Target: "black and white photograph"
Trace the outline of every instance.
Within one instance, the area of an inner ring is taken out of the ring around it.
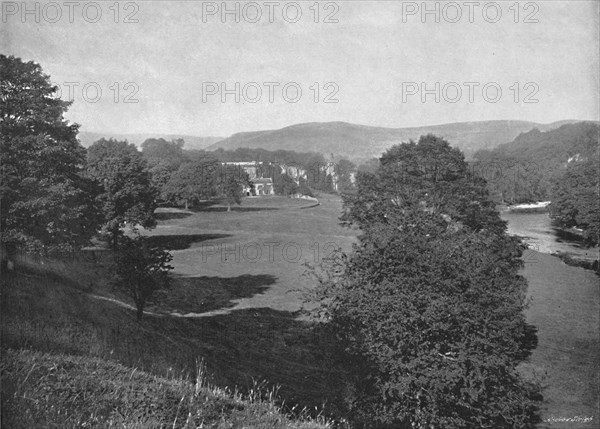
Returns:
[[[400,1],[392,0],[203,1],[199,0],[0,0],[0,429],[595,429],[600,425],[600,6],[597,0]]]

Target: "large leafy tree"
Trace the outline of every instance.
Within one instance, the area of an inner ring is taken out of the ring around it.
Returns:
[[[356,174],[357,168],[355,164],[350,161],[346,159],[340,159],[335,165],[335,171],[337,178],[337,190],[341,192],[346,192],[354,190],[354,178]]]
[[[10,56],[0,55],[0,160],[1,164],[0,179],[1,234],[3,247],[14,250],[18,247],[26,250],[47,251],[65,247],[70,248],[84,244],[96,231],[99,220],[93,205],[94,185],[81,175],[85,161],[85,149],[77,142],[78,125],[69,123],[63,116],[71,103],[56,97],[57,88],[51,84],[49,76],[44,74],[40,65]]]
[[[517,376],[516,367],[526,352],[527,329],[523,313],[526,282],[518,273],[522,248],[518,240],[505,235],[505,226],[489,200],[484,182],[470,174],[462,154],[442,139],[429,135],[415,142],[394,146],[383,155],[376,173],[359,173],[357,180],[358,193],[345,196],[345,222],[359,226],[362,232],[354,252],[341,260],[342,267],[333,267],[338,275],[325,276],[317,293],[327,325],[338,337],[343,359],[350,366],[352,377],[346,397],[350,415],[355,422],[383,427],[452,428],[483,427],[505,428],[528,427],[534,420],[535,403],[531,400],[529,387]]]
[[[242,201],[244,187],[252,189],[253,185],[248,174],[242,169],[234,165],[222,165],[218,167],[217,194],[226,205],[227,203],[227,212],[231,211],[231,205],[234,204],[240,205]]]
[[[276,194],[281,195],[288,196],[296,194],[299,190],[299,186],[294,180],[294,179],[284,172],[274,170],[274,190]]]
[[[304,163],[307,173],[308,186],[313,189],[325,192],[333,192],[333,181],[332,174],[333,167],[327,162],[323,156],[319,154],[315,154]]]
[[[162,196],[165,184],[169,181],[170,177],[187,159],[183,150],[184,142],[183,138],[170,141],[161,138],[157,139],[152,138],[144,141],[141,146],[144,159],[147,161],[152,178],[152,182],[155,188],[159,190]]]
[[[137,224],[145,228],[150,228],[156,225],[154,214],[156,206],[157,191],[152,185],[151,176],[146,162],[135,146],[123,141],[101,139],[88,148],[86,171],[87,175],[94,180],[101,189],[96,199],[102,211],[104,232],[108,234],[113,246],[117,247],[119,237],[122,233],[122,229],[127,223],[136,228]]]
[[[569,164],[564,175],[554,181],[551,197],[550,214],[557,224],[565,228],[576,227],[583,229],[586,240],[591,244],[598,244],[600,240],[600,162],[597,154],[584,161],[574,162]]]
[[[219,196],[219,186],[221,164],[215,158],[208,154],[202,152],[197,154],[194,160],[181,165],[179,169],[172,174],[169,180],[164,187],[164,196],[165,200],[178,204],[184,204],[186,208],[201,201],[213,199]]]

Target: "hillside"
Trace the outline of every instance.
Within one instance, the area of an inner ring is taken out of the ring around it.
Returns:
[[[580,122],[573,124],[566,124],[556,129],[544,132],[537,128],[522,134],[509,143],[500,145],[492,150],[480,150],[474,154],[475,161],[481,165],[490,167],[493,163],[496,173],[496,177],[486,177],[493,193],[500,193],[503,200],[515,203],[545,200],[549,199],[552,180],[562,175],[566,170],[567,165],[572,162],[580,162],[598,156],[598,139],[600,135],[600,124],[596,122]]]
[[[144,141],[149,138],[163,138],[167,140],[182,139],[185,141],[184,149],[204,149],[208,146],[223,139],[222,137],[203,137],[187,135],[169,134],[162,134],[158,133],[152,134],[128,134],[88,132],[80,132],[78,135],[78,139],[84,147],[89,147],[96,141],[102,138],[114,138],[118,140],[126,140],[130,143],[134,144],[139,148]]]
[[[552,130],[547,131],[537,128],[516,137],[512,142],[503,144],[490,151],[489,155],[495,155],[529,160],[533,161],[550,160],[557,164],[565,164],[569,158],[578,154],[583,157],[591,156],[597,150],[598,142],[599,122],[581,122],[573,124],[566,124]],[[482,156],[483,152],[475,155]]]
[[[305,360],[299,365],[283,360],[284,356],[296,359],[300,352],[300,337],[294,336],[294,344],[265,352],[265,340],[257,340],[258,332],[239,331],[239,326],[250,326],[257,321],[257,309],[245,313],[234,328],[226,316],[198,319],[152,314],[139,323],[127,305],[115,305],[115,298],[127,300],[126,296],[112,295],[108,260],[100,259],[95,262],[75,261],[35,261],[25,256],[18,259],[14,271],[2,272],[0,278],[2,323],[0,327],[0,368],[1,428],[99,428],[116,427],[139,428],[216,428],[325,429],[331,427],[324,417],[314,416],[300,408],[293,412],[289,394],[280,397],[281,390],[251,369],[261,363],[270,368],[293,373],[289,376],[303,381],[296,371],[312,370]],[[282,317],[274,318],[266,330],[281,327]],[[316,389],[315,383],[310,383],[304,390]],[[258,359],[255,353],[263,353],[262,359]],[[240,356],[248,357],[242,364]],[[314,372],[318,378],[323,372]],[[255,344],[253,351],[248,344]]]
[[[102,428],[120,427],[156,429],[169,427],[182,429],[199,427],[228,428],[266,427],[281,429],[328,429],[330,425],[309,421],[291,420],[284,416],[279,406],[258,396],[247,397],[205,384],[204,367],[200,367],[194,384],[180,377],[161,377],[107,360],[91,357],[44,353],[25,350],[7,350],[2,355],[2,424],[11,428],[58,427],[66,429],[87,427]]]
[[[230,149],[245,147],[272,150],[282,149],[304,152],[319,152],[327,156],[333,153],[335,158],[344,157],[360,161],[379,155],[391,145],[412,139],[418,139],[422,134],[433,133],[445,138],[465,152],[468,158],[478,149],[492,149],[500,144],[509,142],[522,133],[537,128],[541,130],[549,130],[574,121],[565,121],[549,124],[541,124],[524,121],[500,121],[468,122],[409,128],[387,128],[359,125],[342,122],[312,123],[297,124],[276,130],[242,132],[208,146],[206,150],[214,150],[219,148]]]

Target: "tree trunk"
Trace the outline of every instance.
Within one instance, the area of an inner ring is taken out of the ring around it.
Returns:
[[[186,198],[185,203],[185,209],[188,210],[188,201]]]
[[[143,314],[144,304],[141,302],[140,302],[136,303],[137,310],[136,313],[136,317],[138,322],[142,320]]]
[[[117,226],[112,232],[112,246],[114,251],[117,251],[118,249],[118,241],[119,229]]]
[[[231,210],[231,203],[228,203],[227,213],[228,212],[232,211]]]

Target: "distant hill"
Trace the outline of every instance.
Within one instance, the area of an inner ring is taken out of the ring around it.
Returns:
[[[545,200],[549,199],[552,182],[563,175],[569,163],[585,161],[593,157],[598,157],[600,130],[600,122],[579,122],[571,124],[567,124],[546,132],[536,129],[519,135],[512,142],[500,145],[492,150],[480,150],[473,155],[475,163],[486,168],[490,171],[492,165],[495,170],[495,176],[487,174],[488,183],[493,194],[498,195],[505,201],[514,203]]]
[[[221,137],[201,137],[188,135],[166,134],[155,133],[153,134],[126,134],[108,133],[86,132],[80,132],[78,135],[78,139],[84,147],[89,147],[96,141],[102,138],[114,138],[118,140],[126,140],[130,143],[134,144],[139,148],[144,141],[149,138],[163,138],[167,140],[177,139],[182,138],[185,142],[184,149],[204,149],[214,143],[224,139]]]
[[[444,137],[452,144],[464,151],[468,158],[479,149],[491,149],[503,143],[509,142],[522,133],[537,128],[542,131],[553,129],[567,123],[578,122],[570,120],[557,122],[550,124],[541,124],[525,121],[498,120],[494,121],[453,123],[440,125],[409,128],[386,128],[360,125],[342,122],[306,123],[289,126],[282,129],[239,133],[208,146],[206,150],[214,150],[218,148],[233,149],[245,147],[272,150],[282,149],[303,152],[318,152],[328,156],[333,153],[336,158],[344,157],[359,161],[378,156],[390,146],[411,139],[418,139],[421,135],[432,133]]]
[[[567,163],[570,158],[579,154],[580,157],[589,157],[598,150],[599,122],[584,121],[577,123],[566,124],[545,132],[541,128],[536,128],[528,132],[520,134],[511,142],[499,145],[492,150],[475,153],[475,158],[485,155],[509,157],[541,162],[546,161],[551,161],[558,165]]]

